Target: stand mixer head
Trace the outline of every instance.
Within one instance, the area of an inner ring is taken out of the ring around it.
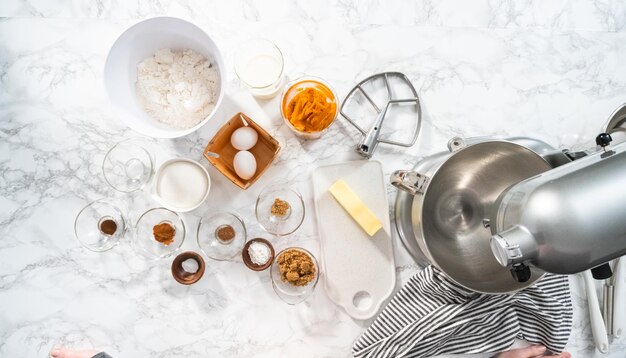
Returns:
[[[531,266],[556,274],[572,274],[595,268],[594,276],[599,279],[608,277],[612,273],[603,264],[626,253],[626,142],[607,149],[612,137],[604,132],[595,141],[604,149],[596,153],[518,183],[504,191],[497,200],[490,218],[492,235],[490,246],[493,254],[501,265],[510,269],[514,279],[519,282],[528,281]]]

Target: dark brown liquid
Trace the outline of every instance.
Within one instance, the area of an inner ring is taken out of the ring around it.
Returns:
[[[100,230],[103,234],[111,236],[112,235],[117,231],[117,224],[114,220],[110,219],[104,219],[106,220],[101,221],[99,225]]]

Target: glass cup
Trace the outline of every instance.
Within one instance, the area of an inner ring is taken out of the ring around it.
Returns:
[[[103,163],[103,172],[105,179],[110,186],[121,192],[132,192],[143,188],[151,179],[154,172],[154,166],[152,156],[148,150],[132,141],[123,141],[117,144],[110,149],[105,156]]]
[[[308,251],[299,247],[291,247],[283,250],[277,254],[270,271],[271,279],[273,288],[278,297],[287,304],[294,305],[304,301],[313,293],[319,279],[319,265],[315,257]],[[282,254],[290,250],[294,250],[305,254],[311,258],[315,268],[314,279],[307,284],[302,286],[297,286],[283,279],[278,263]]]
[[[85,206],[77,215],[74,226],[76,239],[87,249],[98,252],[106,251],[116,246],[124,235],[126,228],[126,222],[117,202],[106,199],[99,199]]]
[[[239,79],[249,90],[253,96],[263,99],[268,99],[273,97],[281,91],[283,82],[284,70],[284,61],[283,56],[280,50],[273,42],[263,39],[254,39],[243,43],[235,55],[235,71]]]

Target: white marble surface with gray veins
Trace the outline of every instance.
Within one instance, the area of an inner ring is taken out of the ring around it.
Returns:
[[[190,231],[182,249],[198,251],[194,230],[201,216],[217,209],[237,211],[249,226],[249,237],[266,236],[254,217],[254,200],[263,187],[277,178],[286,179],[304,194],[308,208],[312,208],[309,173],[317,164],[356,159],[356,135],[340,118],[320,140],[306,141],[296,138],[281,120],[277,98],[267,101],[255,100],[238,82],[233,71],[233,55],[239,44],[254,36],[274,40],[285,54],[286,73],[291,79],[303,74],[321,76],[333,85],[341,98],[361,78],[380,71],[395,70],[405,72],[419,90],[423,107],[423,124],[417,144],[409,148],[380,145],[374,157],[383,162],[386,176],[396,169],[410,168],[423,156],[443,150],[452,136],[531,136],[562,148],[587,149],[611,112],[626,100],[626,3],[618,0],[531,1],[492,0],[404,1],[229,1],[115,0],[77,1],[3,0],[0,4],[0,324],[0,357],[44,357],[53,346],[102,348],[116,357],[349,357],[351,344],[368,323],[354,321],[330,301],[321,284],[309,300],[295,307],[284,304],[273,293],[268,272],[252,273],[238,259],[227,262],[207,261],[207,270],[200,282],[190,287],[177,284],[170,275],[171,259],[147,263],[136,256],[127,240],[106,253],[95,253],[82,248],[72,233],[76,213],[91,200],[107,196],[124,202],[132,222],[147,208],[156,206],[146,190],[128,196],[113,190],[105,183],[101,168],[104,153],[116,142],[129,138],[141,138],[155,151],[159,163],[176,156],[198,159],[209,171],[212,181],[210,197],[198,210],[182,215]],[[125,29],[142,19],[163,14],[191,20],[209,34],[222,50],[228,69],[225,99],[216,116],[201,130],[175,140],[149,140],[128,129],[109,103],[103,88],[103,65],[110,46]],[[275,136],[283,147],[276,162],[250,190],[240,191],[202,158],[202,149],[221,124],[239,110],[249,114]],[[593,348],[585,297],[579,276],[571,277],[575,314],[574,327],[567,349],[576,357],[625,357],[626,340],[612,340],[610,354],[602,355]],[[277,248],[298,244],[320,255],[314,211],[309,209],[304,225],[295,234],[273,241]],[[399,288],[418,269],[394,235]],[[396,190],[388,186],[391,211]]]

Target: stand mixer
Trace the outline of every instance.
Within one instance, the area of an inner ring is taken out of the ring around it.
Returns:
[[[601,150],[595,153],[560,151],[543,142],[529,138],[511,138],[503,140],[488,138],[467,139],[453,138],[448,144],[449,152],[435,154],[421,161],[413,171],[395,171],[391,178],[392,184],[400,189],[396,205],[396,224],[401,238],[418,263],[432,263],[458,283],[477,292],[490,293],[510,293],[531,285],[546,273],[571,274],[591,269],[597,279],[610,277],[610,267],[605,263],[626,253],[626,147],[626,143],[610,146],[611,135],[601,134],[596,140]]]

